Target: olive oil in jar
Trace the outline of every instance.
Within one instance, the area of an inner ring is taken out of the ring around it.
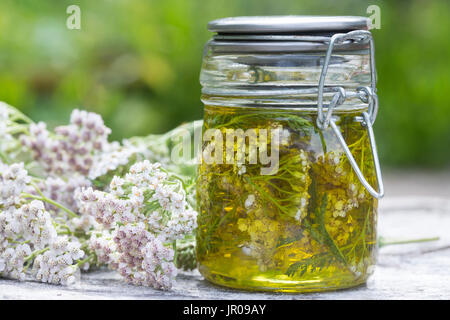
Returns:
[[[198,222],[197,250],[200,272],[210,281],[230,287],[283,291],[313,291],[327,289],[342,288],[365,282],[372,269],[376,244],[375,232],[377,201],[365,190],[354,173],[331,130],[320,131],[315,126],[316,116],[312,113],[278,109],[251,109],[243,111],[238,108],[205,106],[204,129],[220,129],[225,138],[228,129],[282,128],[280,140],[278,171],[270,175],[261,175],[261,164],[210,164],[202,163],[199,170],[199,186],[197,193],[200,214]],[[373,182],[375,176],[367,133],[360,123],[356,122],[354,113],[345,113],[340,115],[338,123],[353,154],[366,176]],[[246,145],[246,160],[250,155],[249,141],[235,140],[235,144],[242,143]],[[203,143],[203,150],[208,149],[208,143]],[[224,145],[222,155],[226,158],[226,149]]]

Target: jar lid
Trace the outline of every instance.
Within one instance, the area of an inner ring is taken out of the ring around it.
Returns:
[[[367,17],[349,16],[245,16],[241,17],[232,17],[215,20],[208,23],[208,29],[216,34],[208,44],[215,52],[232,53],[239,53],[258,52],[262,53],[277,52],[323,52],[328,48],[328,44],[332,35],[338,33],[344,33],[355,30],[368,30],[370,21]],[[367,42],[347,41],[334,46],[336,51],[354,51],[367,49]]]
[[[208,30],[219,33],[248,34],[287,33],[292,34],[314,32],[340,32],[360,29],[367,30],[369,27],[369,19],[365,17],[353,16],[242,16],[240,17],[231,17],[214,20],[208,23]]]

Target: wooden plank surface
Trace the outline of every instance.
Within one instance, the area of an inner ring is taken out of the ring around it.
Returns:
[[[212,285],[205,281],[198,272],[181,273],[173,290],[165,292],[142,287],[137,287],[125,284],[116,273],[109,271],[99,271],[82,275],[81,283],[71,287],[65,287],[29,282],[18,282],[10,280],[0,280],[0,299],[230,299],[234,300],[251,299],[450,299],[450,200],[442,197],[394,197],[382,200],[380,204],[379,223],[379,235],[391,239],[407,239],[440,236],[440,240],[432,243],[410,244],[380,248],[376,270],[366,285],[357,288],[332,292],[307,294],[253,293],[227,289]]]

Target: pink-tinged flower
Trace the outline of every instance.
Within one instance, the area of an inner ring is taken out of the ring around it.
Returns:
[[[160,164],[153,164],[148,161],[143,161],[134,164],[123,178],[116,177],[112,179],[109,188],[110,192],[95,191],[91,188],[81,189],[77,193],[80,211],[82,215],[92,215],[104,228],[112,230],[110,236],[106,238],[100,236],[92,237],[90,241],[90,248],[95,251],[100,260],[109,264],[112,268],[117,269],[126,281],[138,285],[145,285],[160,289],[169,289],[176,275],[172,245],[177,239],[182,239],[191,234],[196,227],[197,212],[191,207],[186,198],[186,193],[180,180],[167,174],[162,168]],[[113,258],[112,252],[118,253]],[[107,250],[108,245],[111,249]]]

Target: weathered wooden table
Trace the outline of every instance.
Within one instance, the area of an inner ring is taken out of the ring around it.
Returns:
[[[0,299],[199,299],[229,299],[233,300],[256,299],[450,299],[450,196],[441,188],[435,192],[439,195],[433,197],[429,190],[421,193],[430,195],[424,197],[408,196],[398,196],[388,197],[380,202],[379,227],[379,235],[389,239],[411,239],[415,238],[440,237],[439,241],[426,243],[389,246],[380,249],[376,271],[367,284],[357,288],[333,292],[304,294],[286,294],[252,293],[222,288],[210,284],[204,280],[198,272],[182,273],[178,276],[176,285],[172,291],[164,292],[142,287],[137,287],[125,284],[115,272],[101,271],[82,275],[82,282],[72,287],[63,287],[31,282],[21,283],[9,280],[0,280]]]

